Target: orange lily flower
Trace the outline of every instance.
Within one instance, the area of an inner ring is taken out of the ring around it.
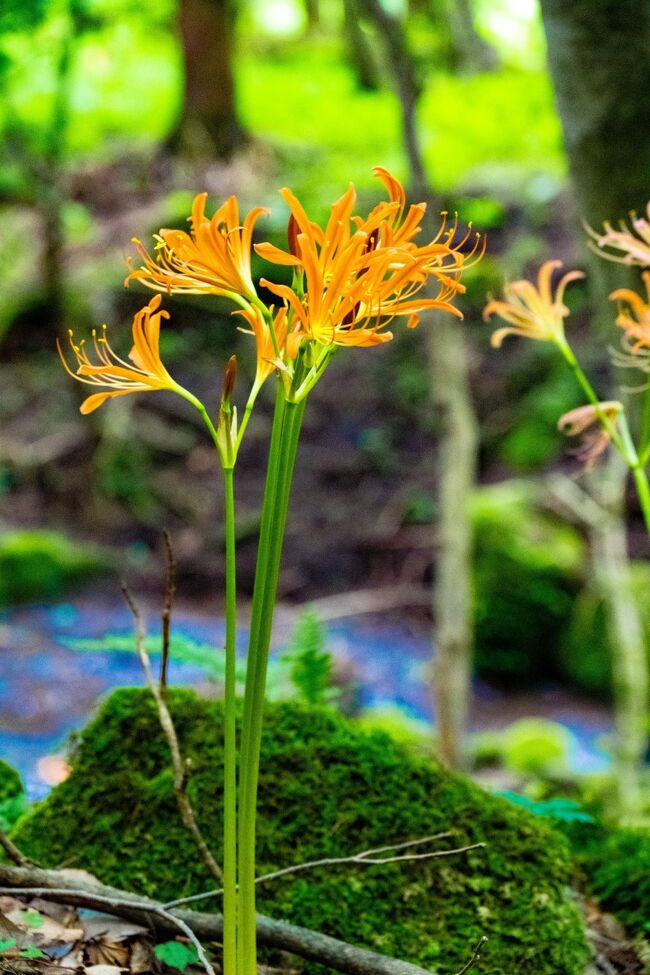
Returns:
[[[590,246],[600,256],[612,261],[629,265],[635,265],[645,267],[650,267],[650,202],[647,206],[647,219],[637,217],[635,213],[630,214],[631,229],[621,220],[619,230],[615,230],[608,221],[603,223],[604,231],[601,235],[586,224],[586,230],[592,242]]]
[[[483,316],[486,321],[493,314],[497,314],[511,325],[496,330],[491,337],[491,344],[495,347],[500,347],[504,337],[511,334],[538,340],[555,342],[561,344],[564,340],[563,319],[569,314],[569,310],[563,302],[564,290],[569,282],[583,278],[584,274],[579,271],[570,271],[560,279],[554,293],[552,287],[553,272],[562,266],[562,262],[555,260],[548,260],[540,268],[536,286],[528,280],[518,280],[505,286],[505,300],[490,300],[484,309]]]
[[[577,457],[590,469],[596,460],[607,448],[611,440],[611,435],[603,425],[603,417],[607,418],[612,427],[616,427],[618,414],[623,410],[623,404],[617,401],[606,401],[598,403],[598,407],[592,404],[588,404],[569,411],[558,420],[558,429],[568,437],[582,436],[581,445],[576,452]]]
[[[205,214],[207,192],[195,196],[190,219],[191,231],[162,229],[156,237],[156,254],[152,257],[139,240],[134,238],[136,249],[143,262],[141,267],[131,271],[125,281],[138,280],[150,288],[168,293],[219,294],[234,298],[255,299],[256,294],[251,274],[251,249],[254,225],[261,214],[268,213],[266,208],[259,207],[252,210],[241,224],[237,199],[233,195],[208,219]]]
[[[432,243],[419,248],[410,240],[418,229],[424,210],[423,205],[414,206],[404,215],[404,194],[399,182],[382,170],[392,200],[375,208],[366,220],[353,216],[356,194],[352,185],[333,206],[327,225],[323,229],[309,219],[299,200],[286,188],[280,192],[291,211],[289,226],[289,252],[266,243],[255,246],[258,254],[273,263],[292,266],[304,285],[304,293],[295,286],[279,285],[265,280],[261,282],[284,302],[291,314],[293,343],[305,339],[322,345],[371,346],[390,341],[393,336],[386,326],[397,316],[406,316],[409,328],[418,325],[418,313],[428,308],[438,308],[462,318],[450,301],[465,288],[456,278],[468,258],[459,251],[464,241],[454,247],[449,239],[440,242],[441,231]],[[414,297],[432,276],[438,280],[439,289],[436,297],[418,298]]]
[[[248,323],[251,329],[240,329],[254,335],[256,343],[257,366],[254,387],[257,391],[270,375],[278,368],[283,368],[284,364],[283,357],[284,353],[290,360],[296,356],[298,344],[295,337],[288,333],[288,322],[287,309],[284,305],[275,313],[272,324],[273,334],[271,327],[258,307],[254,306],[235,313],[244,317]]]
[[[648,300],[646,301],[632,289],[624,288],[616,290],[610,294],[610,299],[626,302],[628,307],[621,310],[616,319],[616,325],[624,329],[626,339],[634,341],[629,350],[634,356],[643,350],[650,350],[650,272],[644,272],[642,276],[646,289]]]
[[[156,294],[145,307],[133,317],[133,347],[129,354],[132,366],[113,351],[106,336],[106,325],[99,336],[93,329],[93,344],[97,362],[93,363],[89,357],[84,340],[76,345],[72,330],[69,334],[71,347],[77,362],[76,372],[69,366],[57,339],[58,351],[66,371],[75,379],[88,385],[101,387],[104,391],[89,396],[80,406],[81,414],[91,413],[108,399],[130,393],[160,389],[168,389],[179,393],[187,398],[191,395],[174,381],[165,368],[159,356],[159,339],[161,320],[170,316],[167,312],[159,309],[162,297]]]

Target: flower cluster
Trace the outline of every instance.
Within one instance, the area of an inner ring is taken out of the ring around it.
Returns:
[[[650,458],[650,428],[644,429],[638,447],[632,440],[622,404],[617,401],[599,401],[564,334],[564,320],[570,312],[563,300],[566,284],[585,275],[575,270],[564,275],[553,290],[551,278],[562,262],[550,260],[545,262],[539,271],[536,285],[525,279],[506,285],[504,300],[489,300],[484,310],[484,319],[496,313],[508,324],[492,333],[492,345],[499,347],[505,336],[512,334],[554,343],[561,352],[590,402],[566,414],[558,422],[558,428],[569,436],[582,436],[582,444],[579,455],[589,468],[610,442],[614,443],[637,476],[640,469]],[[630,288],[620,288],[610,294],[610,299],[618,303],[618,313],[614,323],[623,330],[622,349],[610,350],[614,365],[650,373],[650,269],[641,274],[647,295],[642,296]],[[601,235],[587,226],[591,247],[599,256],[627,265],[650,268],[650,202],[647,209],[648,220],[631,215],[631,229],[622,222],[618,231],[606,222]],[[648,512],[650,529],[650,506]]]
[[[189,231],[162,229],[155,237],[153,254],[134,238],[141,264],[131,267],[125,284],[136,281],[160,293],[210,294],[224,296],[235,302],[243,329],[256,339],[257,369],[249,405],[270,375],[276,372],[285,384],[288,398],[303,399],[319,378],[337,346],[375,346],[392,340],[391,324],[400,319],[415,328],[421,312],[433,308],[462,318],[453,300],[465,290],[460,278],[463,271],[483,254],[484,243],[477,234],[470,242],[470,232],[457,238],[457,227],[444,217],[435,239],[417,244],[426,205],[408,205],[400,181],[380,167],[376,171],[389,196],[363,217],[355,213],[356,195],[353,185],[333,204],[327,225],[321,227],[309,218],[298,198],[287,188],[280,192],[290,211],[286,251],[270,243],[253,244],[254,228],[264,209],[256,207],[241,220],[236,197],[231,197],[210,217],[206,216],[206,194],[199,194],[193,202]],[[95,340],[96,363],[92,363],[83,345],[71,345],[78,364],[74,377],[105,389],[86,400],[82,409],[87,413],[111,397],[148,389],[181,390],[164,368],[157,348],[161,320],[169,315],[160,309],[159,293],[133,320],[134,346],[128,364],[113,353],[104,334]],[[264,279],[259,283],[278,300],[268,307],[260,298],[251,275],[252,248],[269,263],[292,268],[292,286]]]

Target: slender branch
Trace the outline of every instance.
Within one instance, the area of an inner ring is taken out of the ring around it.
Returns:
[[[166,556],[166,576],[164,608],[162,614],[162,651],[160,673],[160,690],[165,692],[167,685],[168,667],[170,648],[170,637],[171,617],[176,587],[176,565],[170,533],[165,529],[163,534]]]
[[[0,829],[0,845],[12,862],[20,866],[37,865],[18,849],[13,842],[5,832]]]
[[[475,948],[473,953],[469,960],[457,974],[458,975],[465,975],[481,957],[480,952],[483,946],[488,940],[487,936],[482,936]]]
[[[380,853],[405,849],[431,841],[452,836],[448,831],[435,835],[369,850],[343,857],[333,858],[324,858],[290,866],[257,877],[254,882],[258,884],[290,874],[313,868],[351,863],[374,865],[399,862],[429,859],[467,852],[485,846],[482,842],[451,850],[431,851],[427,853],[378,858],[373,856]],[[223,894],[223,889],[215,889],[175,900],[164,904],[168,909]]]
[[[169,745],[174,775],[173,786],[182,820],[197,846],[202,862],[214,878],[223,884],[223,873],[213,856],[200,830],[187,794],[188,772],[187,763],[183,760],[173,720],[158,683],[154,678],[145,644],[145,629],[143,619],[139,609],[126,585],[122,584],[121,589],[135,622],[136,648],[141,661],[147,685],[155,701],[161,727]]]
[[[157,938],[177,934],[179,920],[183,921],[193,932],[197,938],[209,941],[221,937],[223,928],[221,915],[186,910],[170,912],[155,901],[99,884],[91,884],[66,878],[61,872],[14,866],[0,863],[0,885],[0,894],[18,894],[38,888],[40,897],[77,906],[93,908],[106,911],[110,900],[110,912],[116,916],[150,925]],[[292,953],[308,961],[319,963],[347,975],[429,975],[425,970],[416,965],[360,948],[312,930],[258,915],[256,927],[260,944]]]

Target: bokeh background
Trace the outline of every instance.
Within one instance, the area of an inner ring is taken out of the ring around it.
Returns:
[[[612,662],[625,639],[612,623],[623,592],[626,618],[638,621],[633,652],[644,661],[650,610],[647,543],[635,503],[607,462],[587,476],[555,427],[560,414],[581,403],[581,394],[552,347],[515,340],[493,351],[481,312],[489,296],[552,257],[589,273],[569,291],[570,335],[604,397],[613,388],[606,347],[614,340],[607,290],[628,280],[627,272],[590,256],[581,220],[596,226],[646,205],[650,155],[647,97],[648,10],[645,3],[537,3],[532,0],[28,0],[19,6],[5,1],[0,10],[0,642],[0,745],[39,795],[59,773],[43,763],[109,685],[140,681],[119,592],[121,576],[146,601],[154,629],[164,578],[163,528],[171,533],[177,567],[177,679],[219,685],[208,647],[219,639],[223,559],[222,498],[212,449],[190,408],[165,393],[120,398],[87,418],[78,414],[83,391],[64,374],[54,340],[108,323],[115,348],[128,353],[131,318],[147,298],[137,286],[122,287],[134,235],[146,242],[159,227],[185,227],[194,193],[208,191],[211,206],[235,192],[243,208],[270,206],[257,237],[283,244],[288,213],[276,190],[289,184],[318,221],[352,180],[363,210],[381,197],[373,165],[391,168],[434,215],[443,209],[487,236],[487,255],[467,274],[463,324],[431,317],[382,348],[341,353],[312,397],[300,457],[281,582],[276,692],[285,694],[302,647],[311,647],[316,681],[338,684],[346,709],[428,743],[433,709],[438,717],[437,747],[449,762],[518,788],[545,776],[571,790],[580,781],[600,782],[640,812],[646,717],[626,730],[618,719],[643,681],[633,674],[613,691]],[[171,323],[161,338],[163,357],[174,375],[216,409],[225,361],[238,353],[241,391],[254,373],[254,350],[218,299],[170,297]],[[250,595],[270,412],[265,396],[249,428],[238,469],[238,532],[243,606]],[[592,511],[605,511],[616,545],[612,572],[602,572],[605,545]],[[617,761],[633,778],[625,797],[611,772]]]

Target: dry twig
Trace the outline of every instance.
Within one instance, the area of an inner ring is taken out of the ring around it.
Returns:
[[[160,689],[164,692],[167,686],[168,667],[170,648],[170,637],[171,617],[176,587],[176,563],[169,532],[165,529],[163,534],[166,556],[166,578],[164,607],[162,614],[162,651],[160,675]]]
[[[477,843],[459,848],[424,853],[385,857],[376,857],[377,854],[406,849],[439,839],[447,838],[452,835],[449,831],[430,836],[363,851],[349,856],[333,858],[325,858],[289,866],[256,878],[256,884],[308,869],[352,863],[372,865],[430,859],[461,853],[484,847],[485,843]],[[169,902],[164,905],[168,909],[222,894],[223,889],[215,889]]]
[[[488,940],[487,936],[482,936],[475,948],[473,953],[469,960],[457,974],[458,975],[465,975],[481,957],[480,951],[483,946]]]
[[[169,745],[174,775],[173,786],[182,820],[196,845],[203,863],[213,877],[223,884],[223,875],[220,867],[214,858],[199,828],[195,815],[187,794],[188,774],[188,767],[182,756],[173,720],[158,683],[154,678],[145,644],[145,629],[142,615],[127,586],[122,584],[122,592],[135,621],[136,639],[136,646],[143,668],[147,685],[155,701],[161,727]]]

